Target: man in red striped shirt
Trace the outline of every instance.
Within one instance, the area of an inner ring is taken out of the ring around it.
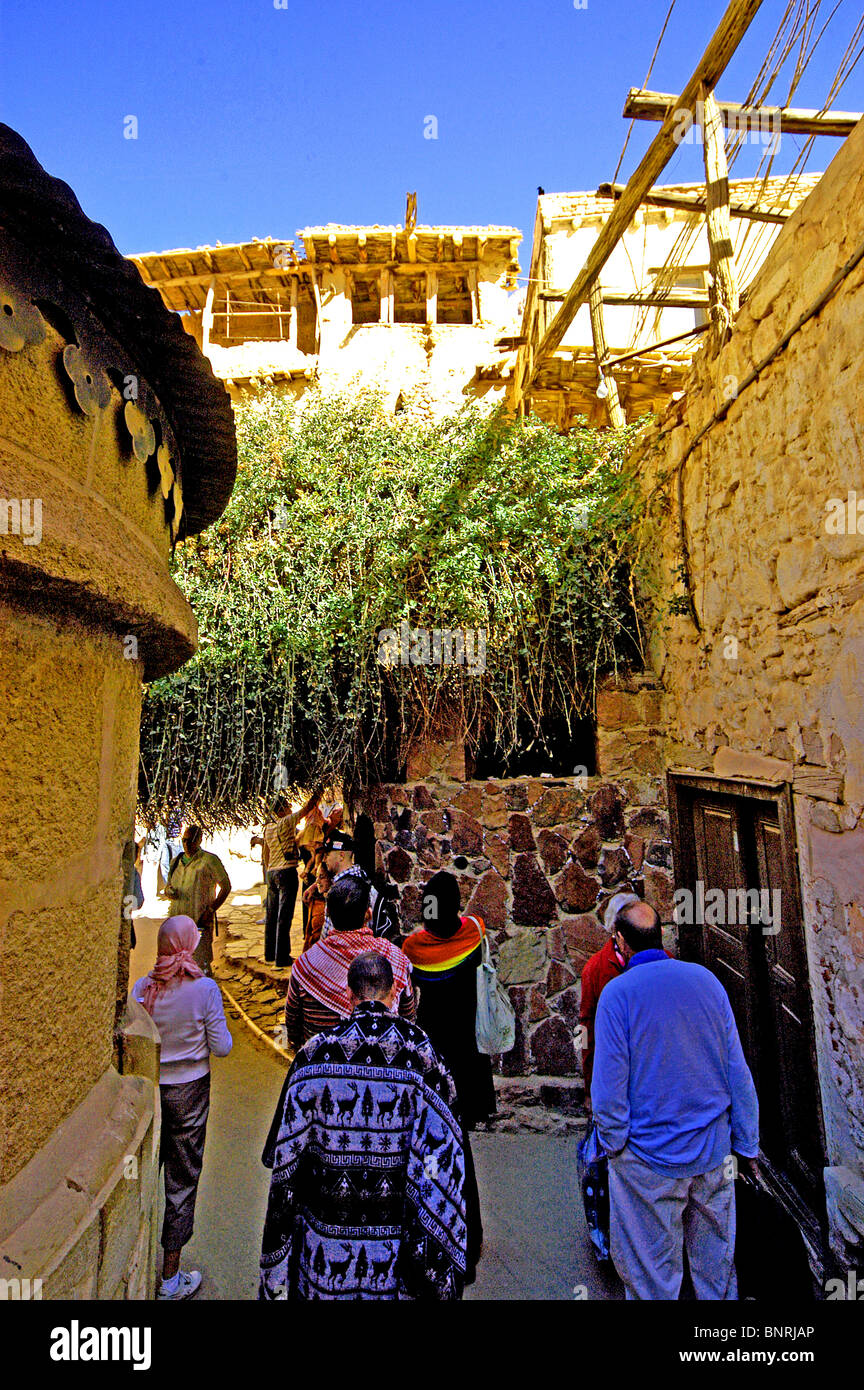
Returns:
[[[370,884],[365,877],[346,874],[329,890],[327,908],[333,929],[327,937],[318,941],[294,963],[286,1002],[285,1019],[287,1038],[296,1050],[313,1036],[349,1017],[351,1004],[347,981],[348,969],[354,957],[363,952],[374,952],[387,958],[393,971],[399,1015],[412,1022],[416,1015],[416,999],[411,978],[411,965],[402,950],[384,938],[376,938],[371,929]]]

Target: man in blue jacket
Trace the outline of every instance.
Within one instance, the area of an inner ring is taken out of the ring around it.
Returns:
[[[754,1171],[758,1145],[758,1102],[726,992],[716,977],[700,965],[669,958],[663,950],[659,917],[650,905],[640,902],[624,906],[615,917],[614,939],[627,962],[624,972],[606,985],[597,1007],[591,1100],[600,1143],[609,1155],[611,1254],[629,1299],[677,1300],[683,1275],[684,1244],[697,1299],[736,1299],[737,1291],[734,1265],[735,1217],[733,1153],[741,1156]]]

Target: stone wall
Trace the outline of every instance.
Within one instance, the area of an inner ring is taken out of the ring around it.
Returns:
[[[859,123],[814,191],[784,226],[753,285],[726,346],[697,357],[685,396],[645,438],[634,459],[648,507],[644,552],[654,569],[646,586],[659,594],[652,637],[652,666],[664,689],[661,712],[667,765],[791,782],[795,804],[800,874],[828,1157],[829,1208],[835,1249],[864,1238],[864,1217],[855,1228],[841,1210],[852,1211],[854,1191],[864,1212],[864,748],[864,521],[855,504],[864,496],[864,260],[845,276],[817,314],[796,330],[796,324],[864,241],[864,123]],[[699,631],[688,617],[669,612],[665,600],[681,591],[676,572],[682,561],[677,472],[683,460],[683,512]],[[761,369],[753,385],[744,386],[746,374],[794,329],[789,345]],[[729,409],[685,460],[691,440],[725,404]]]
[[[172,362],[164,335],[179,332],[161,306],[136,310],[130,344],[121,344],[95,315],[112,274],[110,240],[84,220],[76,202],[30,169],[26,200],[4,194],[4,225],[0,243],[0,702],[3,712],[0,771],[0,1224],[1,1297],[76,1297],[146,1299],[153,1294],[157,1227],[159,1040],[151,1021],[136,1005],[125,1013],[130,927],[128,905],[143,680],[174,670],[195,651],[197,631],[193,612],[170,576],[169,559],[181,516],[208,516],[192,467],[179,479],[197,441],[177,402],[171,421],[132,353],[149,334]],[[32,204],[40,185],[51,207],[31,225],[60,236],[77,272],[99,271],[86,285],[58,273],[56,254],[16,240],[8,226]],[[205,395],[214,385],[202,358],[189,402],[199,412],[201,439],[228,470],[232,451],[218,436],[229,406],[215,388],[223,419]],[[0,140],[0,181],[9,177],[8,130]],[[114,251],[118,299],[127,293],[122,257]],[[11,162],[17,179],[27,162],[18,142]],[[125,322],[106,315],[119,333]]]
[[[29,1163],[0,1191],[0,1230],[2,1234],[0,1278],[6,1276],[5,1297],[40,1297],[44,1299],[151,1299],[154,1295],[159,1165],[159,1036],[150,1016],[132,1000],[121,1024],[119,1072],[108,1066]],[[26,1281],[20,1289],[14,1279]]]
[[[630,884],[656,906],[665,923],[671,921],[671,850],[662,779],[606,781],[598,777],[566,780],[535,778],[462,783],[426,781],[373,788],[363,802],[375,823],[379,862],[399,887],[404,930],[422,926],[421,887],[439,867],[453,872],[460,881],[463,911],[480,915],[487,926],[501,981],[507,985],[518,1016],[516,1047],[500,1061],[503,1074],[571,1075],[580,1069],[578,1050],[579,979],[584,962],[607,940],[600,919],[609,896]]]

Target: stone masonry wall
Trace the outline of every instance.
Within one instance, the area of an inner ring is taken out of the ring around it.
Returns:
[[[485,921],[502,983],[506,984],[517,1013],[516,1047],[500,1061],[504,1075],[542,1074],[564,1076],[579,1072],[578,1027],[581,970],[588,957],[606,942],[601,916],[611,894],[631,885],[657,907],[664,922],[671,922],[671,847],[662,779],[608,781],[588,776],[577,781],[536,778],[461,783],[425,781],[369,789],[363,806],[374,819],[380,868],[385,868],[400,889],[400,908],[406,933],[422,925],[422,886],[439,867],[453,872],[460,882],[463,911],[479,915]]]
[[[698,356],[684,397],[644,439],[633,460],[648,506],[645,553],[654,559],[657,593],[667,598],[680,590],[675,573],[682,560],[677,471],[692,439],[725,401],[732,405],[686,460],[683,476],[683,506],[695,605],[701,628],[658,605],[652,639],[652,669],[662,683],[667,764],[791,783],[794,796],[806,939],[829,1167],[826,1174],[834,1248],[864,1240],[864,897],[864,393],[864,261],[860,261],[746,390],[738,387],[752,367],[765,359],[864,244],[864,127],[860,122],[816,188],[784,226],[747,298],[725,347]]]

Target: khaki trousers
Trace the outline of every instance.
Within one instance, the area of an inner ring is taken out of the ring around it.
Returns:
[[[609,1161],[610,1223],[611,1256],[630,1300],[678,1300],[683,1276],[683,1250],[685,1246],[694,1290],[698,1300],[733,1300],[738,1297],[734,1263],[735,1229],[734,1183],[725,1175],[725,1163],[699,1176],[674,1178],[660,1174],[635,1157],[626,1147]]]

